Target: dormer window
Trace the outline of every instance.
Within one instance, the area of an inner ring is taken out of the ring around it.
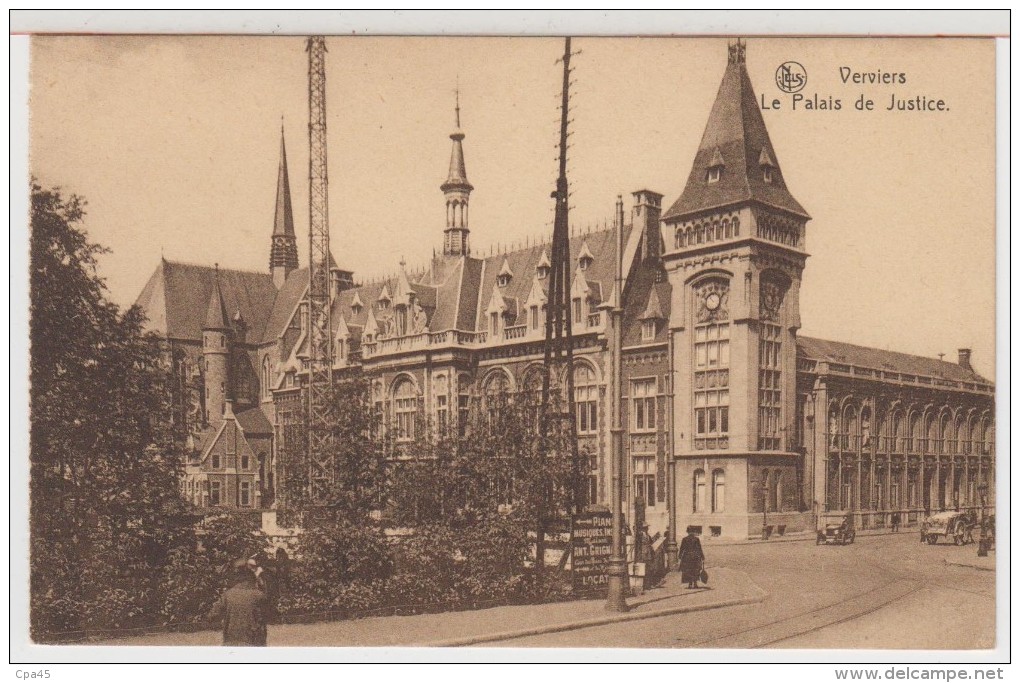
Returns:
[[[536,272],[539,279],[545,279],[548,277],[551,267],[547,254],[543,251],[542,255],[538,264],[536,267]]]
[[[390,303],[390,299],[380,299],[378,302],[378,306],[379,310],[388,310]]]
[[[657,321],[654,319],[647,319],[642,322],[642,341],[649,341],[654,340],[657,330]]]
[[[363,304],[358,293],[356,291],[354,297],[351,303],[351,310],[354,315],[359,315],[363,308]]]
[[[713,156],[708,165],[706,177],[706,182],[711,184],[720,181],[722,170],[725,165],[720,149],[716,147]]]
[[[586,241],[582,245],[580,253],[578,257],[578,265],[582,271],[586,270],[593,264],[594,260],[593,254],[591,252]]]
[[[771,156],[765,147],[763,147],[759,156],[759,165],[761,166],[763,174],[763,181],[768,184],[772,184],[774,175],[773,171],[775,164]]]
[[[497,283],[500,288],[504,288],[509,285],[513,277],[513,273],[505,257],[500,271],[497,277]]]

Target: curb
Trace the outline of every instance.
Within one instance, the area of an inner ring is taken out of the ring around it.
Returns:
[[[497,633],[493,633],[443,641],[434,641],[409,645],[409,647],[462,647],[479,644],[581,629],[617,623],[641,620],[671,615],[704,611],[732,606],[762,602],[769,593],[750,581],[753,590],[758,594],[749,597],[733,598],[695,606],[680,606],[645,612],[633,612],[593,618],[574,622],[553,624]]]
[[[816,541],[816,532],[795,532],[780,537],[774,536],[767,540],[759,538],[751,538],[742,540],[704,541],[705,546],[718,547],[748,545],[764,545],[778,543],[805,541]],[[866,537],[888,535],[892,536],[916,533],[916,530],[910,529],[898,532],[871,530],[856,530],[857,537]]]

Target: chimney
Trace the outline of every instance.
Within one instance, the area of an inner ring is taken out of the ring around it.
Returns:
[[[662,241],[661,232],[659,228],[661,212],[661,202],[664,195],[648,190],[640,190],[632,193],[634,200],[632,216],[633,229],[640,230],[642,235],[641,260],[656,260],[660,258],[662,251]]]
[[[958,351],[958,365],[970,371],[974,371],[971,363],[971,349],[967,348],[960,348]]]
[[[354,287],[353,276],[353,272],[342,269],[338,267],[333,267],[330,271],[330,301],[334,299],[343,291]]]

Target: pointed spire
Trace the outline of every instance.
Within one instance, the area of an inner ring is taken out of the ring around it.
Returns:
[[[727,64],[692,167],[683,193],[662,217],[665,222],[674,222],[692,214],[748,202],[758,202],[806,218],[808,214],[787,189],[746,67],[746,44],[739,40],[729,45]],[[766,175],[760,162],[767,158],[772,170]]]
[[[271,245],[270,266],[276,286],[281,287],[289,273],[298,268],[298,255],[294,224],[283,124],[281,119],[280,156],[273,232]]]
[[[657,292],[656,287],[653,286],[650,291],[649,297],[644,311],[640,317],[641,321],[651,319],[660,320],[665,319]]]
[[[459,93],[459,88],[456,95],[455,118],[455,129],[449,136],[453,143],[451,153],[448,177],[445,183],[440,187],[444,193],[452,190],[461,190],[469,192],[473,189],[467,178],[462,142],[466,136],[461,128],[460,118]]]
[[[229,330],[227,309],[225,304],[220,286],[218,264],[215,267],[214,283],[208,304],[207,311],[203,328],[207,330]]]

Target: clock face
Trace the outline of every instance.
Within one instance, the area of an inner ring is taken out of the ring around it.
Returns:
[[[708,309],[713,311],[718,309],[721,303],[721,299],[719,294],[713,292],[708,295],[705,300],[705,304]]]

